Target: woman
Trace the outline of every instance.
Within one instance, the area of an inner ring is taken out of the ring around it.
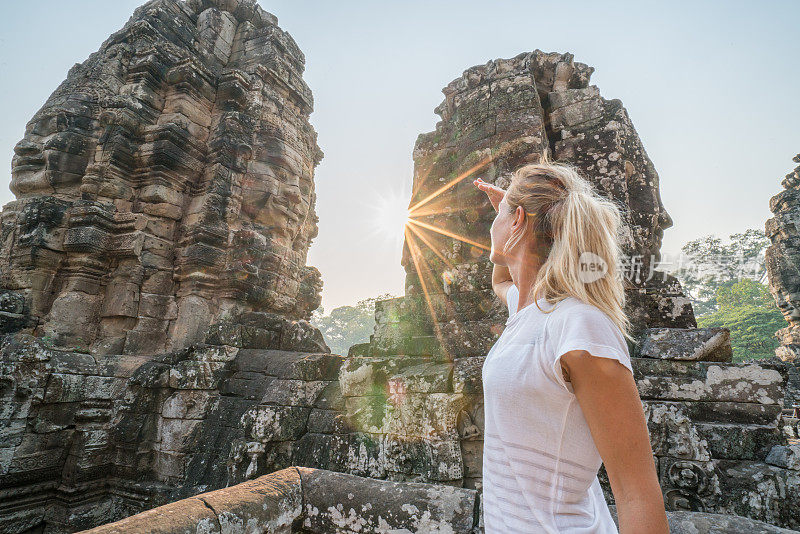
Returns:
[[[641,400],[632,373],[627,344],[629,324],[623,309],[625,294],[618,268],[621,215],[615,204],[597,194],[572,166],[543,161],[516,170],[507,192],[478,178],[474,184],[487,194],[497,213],[491,228],[494,291],[507,306],[510,314],[503,333],[489,352],[483,366],[485,433],[483,460],[483,508],[486,534],[528,533],[617,534],[596,473],[604,463],[617,507],[620,534],[669,534],[669,530]]]

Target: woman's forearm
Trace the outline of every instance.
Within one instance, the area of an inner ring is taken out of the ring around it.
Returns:
[[[509,269],[505,266],[496,264],[493,264],[492,281],[493,286],[506,281],[512,280]]]
[[[656,487],[647,492],[619,500],[615,498],[620,534],[669,534],[669,528],[662,493],[660,487]]]

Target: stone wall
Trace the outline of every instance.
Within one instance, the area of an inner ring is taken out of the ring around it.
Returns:
[[[340,356],[288,346],[282,350],[253,348],[236,336],[223,337],[217,332],[204,343],[154,357],[123,355],[98,359],[88,354],[48,349],[35,337],[21,333],[5,338],[0,355],[0,421],[0,532],[22,533],[39,528],[51,533],[71,532],[114,521],[197,493],[234,485],[291,466],[313,467],[373,479],[377,489],[395,481],[434,483],[439,492],[470,490],[480,495],[483,420],[480,375],[481,358],[460,358],[453,364],[431,358]],[[787,444],[780,430],[780,412],[786,368],[776,364],[725,362],[731,351],[723,332],[656,328],[633,354],[634,375],[644,403],[653,452],[669,511],[720,512],[793,528],[800,528],[800,445]],[[317,491],[321,499],[347,487],[335,477],[322,478]],[[380,502],[382,493],[362,493],[364,504]],[[344,520],[335,503],[326,521]],[[614,500],[601,469],[601,479],[609,503]],[[358,508],[346,521],[361,521]]]
[[[782,413],[787,368],[779,362],[732,363],[728,332],[722,329],[676,329],[658,328],[648,330],[634,347],[632,362],[634,377],[642,399],[656,465],[667,509],[724,513],[748,517],[791,528],[800,528],[798,472],[784,456],[791,446],[784,432]],[[349,451],[359,453],[357,464],[349,467],[348,472],[392,480],[417,480],[480,489],[484,429],[481,372],[484,357],[457,358],[454,362],[405,356],[350,356],[345,360],[339,378],[352,428],[371,437],[372,446]],[[598,475],[609,503],[615,502],[603,467]]]
[[[0,332],[25,331],[48,339],[53,345],[104,354],[148,354],[181,348],[202,339],[208,324],[256,310],[271,316],[305,320],[320,303],[321,277],[317,269],[305,265],[308,248],[317,231],[313,173],[322,156],[308,118],[313,106],[312,94],[302,79],[305,58],[291,37],[277,26],[277,18],[261,9],[255,0],[152,0],[137,9],[129,21],[84,62],[73,67],[67,77],[27,125],[25,136],[14,148],[11,188],[17,199],[6,205],[0,215]]]
[[[19,533],[42,527],[47,533],[72,532],[101,524],[203,491],[224,487],[292,465],[308,455],[300,439],[308,433],[332,432],[342,410],[337,377],[342,357],[298,345],[284,345],[281,350],[232,345],[240,341],[226,338],[229,345],[196,344],[179,351],[152,356],[118,355],[98,359],[88,354],[47,348],[34,336],[20,333],[6,337],[0,349],[0,532]]]
[[[164,534],[242,532],[318,534],[359,534],[395,532],[416,533],[448,532],[455,534],[477,534],[483,531],[483,517],[480,495],[473,490],[447,487],[430,484],[381,481],[317,469],[290,467],[232,487],[202,494],[139,514],[86,532],[93,534]],[[692,534],[700,532],[724,532],[730,534],[780,534],[794,532],[757,521],[718,514],[667,512],[669,527],[672,534]],[[617,523],[616,510],[612,505],[612,516]]]

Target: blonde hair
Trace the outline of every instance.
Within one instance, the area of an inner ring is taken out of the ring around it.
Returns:
[[[504,248],[504,253],[512,248],[529,232],[533,232],[534,242],[539,247],[536,252],[543,260],[532,288],[535,298],[544,298],[552,305],[571,296],[598,308],[609,316],[626,338],[632,339],[630,322],[624,310],[626,300],[624,282],[619,272],[619,260],[621,256],[620,236],[625,227],[620,208],[611,200],[598,194],[590,182],[583,178],[575,167],[569,164],[549,162],[546,150],[538,163],[525,165],[515,171],[504,198],[513,212],[520,205],[525,211],[524,222],[514,230]],[[598,278],[586,282],[586,257],[601,260],[607,268],[607,272]]]

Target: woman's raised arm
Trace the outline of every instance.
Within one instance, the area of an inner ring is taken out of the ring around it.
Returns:
[[[513,283],[509,270],[506,266],[494,264],[492,275],[492,288],[504,305],[507,306],[507,302],[506,295],[508,290]],[[476,178],[473,182],[480,190],[486,193],[495,211],[498,211],[500,203],[505,195],[506,191],[501,188],[483,181],[481,178]]]

